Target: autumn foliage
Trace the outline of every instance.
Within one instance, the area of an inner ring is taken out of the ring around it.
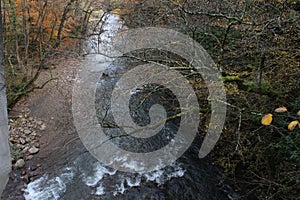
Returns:
[[[25,94],[30,90],[31,84],[37,76],[42,68],[48,68],[49,62],[49,58],[62,53],[72,51],[76,53],[80,53],[80,44],[85,32],[89,16],[91,15],[92,11],[90,6],[93,1],[69,0],[4,0],[2,4],[3,26],[3,35],[5,58],[5,63],[7,67],[8,97],[9,106],[11,106],[16,102],[20,95]]]

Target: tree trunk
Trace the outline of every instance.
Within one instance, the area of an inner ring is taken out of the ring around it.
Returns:
[[[67,20],[67,15],[70,10],[69,9],[70,5],[71,6],[73,2],[73,0],[70,0],[66,5],[64,8],[64,10],[61,18],[60,23],[58,30],[56,45],[55,43],[54,48],[58,47],[60,45],[61,41],[61,36],[65,21]]]
[[[25,46],[25,65],[27,65],[28,59],[28,50],[29,46],[28,33],[27,29],[26,14],[26,0],[22,0],[21,7],[22,5],[22,21],[23,31]]]
[[[0,195],[1,195],[5,187],[9,177],[9,175],[11,168],[11,162],[10,149],[8,139],[9,135],[8,126],[7,103],[6,94],[6,86],[4,72],[5,71],[4,66],[4,61],[2,37],[2,29],[3,31],[2,22],[2,12],[1,0],[0,2]]]

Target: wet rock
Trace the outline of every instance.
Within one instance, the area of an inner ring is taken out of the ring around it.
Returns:
[[[39,172],[37,171],[31,171],[33,172],[29,172],[29,176],[30,178],[35,177],[39,175]]]
[[[17,160],[17,162],[15,164],[15,168],[21,168],[25,166],[25,161],[22,159],[21,159]]]
[[[35,166],[31,166],[30,169],[32,171],[34,171],[38,168]]]
[[[25,175],[20,177],[22,182],[26,183],[30,182],[29,181],[28,175]]]
[[[39,149],[35,147],[30,148],[28,151],[30,154],[35,154],[39,152]]]

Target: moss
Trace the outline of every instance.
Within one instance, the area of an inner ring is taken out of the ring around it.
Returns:
[[[14,161],[15,161],[21,158],[23,158],[23,154],[20,148],[15,144],[10,143],[11,157],[13,162]]]

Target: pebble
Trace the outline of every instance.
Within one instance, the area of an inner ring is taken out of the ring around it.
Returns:
[[[28,135],[33,131],[29,130],[24,130],[24,132],[27,136]]]
[[[14,170],[21,172],[11,176],[16,176],[16,178],[12,180],[17,182],[15,183],[22,183],[26,185],[30,180],[32,181],[40,172],[41,166],[40,164],[32,166],[32,165],[29,161],[33,159],[35,155],[40,151],[40,146],[39,141],[41,137],[41,131],[46,130],[46,124],[41,120],[30,116],[26,115],[20,115],[19,119],[13,120],[9,120],[9,130],[10,134],[9,141],[12,143],[10,144],[16,148],[13,151],[12,155],[16,154],[16,156],[12,157],[12,161]],[[28,168],[26,170],[25,167],[27,164]]]
[[[25,166],[25,161],[22,159],[21,159],[17,160],[17,162],[15,164],[15,168],[21,168]]]
[[[19,141],[22,142],[20,143],[24,145],[26,142],[23,138],[19,138]]]
[[[21,176],[21,181],[25,183],[28,183],[29,181],[28,175],[23,175],[25,176]]]
[[[28,155],[26,158],[26,160],[31,160],[33,157],[33,155]]]
[[[27,145],[22,151],[23,154],[24,152],[24,154],[28,152],[29,148]]]
[[[35,154],[39,152],[39,149],[34,146],[27,151],[31,154]]]
[[[46,129],[46,125],[44,123],[42,126],[41,124],[40,130],[42,131]]]

